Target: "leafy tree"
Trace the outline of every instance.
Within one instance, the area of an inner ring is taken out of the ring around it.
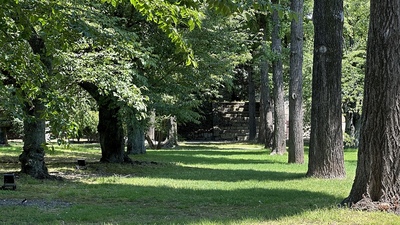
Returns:
[[[344,18],[343,9],[343,0],[337,0],[328,1],[320,0],[314,1],[314,9],[313,18],[315,30],[314,47],[314,58],[312,88],[311,130],[311,134],[309,154],[309,161],[307,175],[317,177],[328,178],[345,177],[343,149],[341,102],[341,82],[342,50],[343,22]]]
[[[400,192],[399,175],[399,165],[398,160],[400,156],[399,147],[399,103],[400,92],[399,88],[400,82],[400,56],[399,52],[400,46],[398,41],[400,36],[400,5],[398,1],[388,1],[384,2],[380,1],[372,0],[370,6],[370,20],[368,36],[366,72],[364,86],[365,90],[364,95],[361,133],[356,175],[350,194],[343,202],[351,205],[365,198],[377,201],[389,203],[390,208],[396,209]]]
[[[0,27],[1,33],[0,38],[2,63],[0,67],[2,75],[2,84],[8,86],[3,88],[8,91],[15,101],[21,108],[24,115],[24,144],[23,151],[19,158],[21,163],[21,171],[37,178],[45,178],[49,177],[44,161],[45,123],[47,98],[48,90],[55,87],[48,85],[55,76],[54,68],[57,66],[53,59],[56,54],[56,47],[64,47],[60,40],[64,36],[57,33],[62,29],[65,21],[59,12],[57,15],[53,9],[57,8],[57,2],[20,2],[9,0],[4,2],[0,12],[3,17]],[[47,40],[51,40],[48,44]]]

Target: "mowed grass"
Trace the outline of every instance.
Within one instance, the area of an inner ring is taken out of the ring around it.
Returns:
[[[55,152],[46,155],[46,163],[52,174],[66,177],[63,181],[51,180],[36,180],[22,174],[16,179],[17,187],[16,191],[6,190],[0,191],[0,199],[3,203],[11,200],[17,202],[27,199],[27,203],[7,204],[0,204],[0,222],[4,224],[400,224],[400,217],[384,212],[364,212],[336,207],[349,193],[354,178],[357,154],[355,150],[345,150],[346,178],[330,180],[305,177],[307,163],[300,165],[287,163],[287,156],[269,155],[269,151],[259,145],[238,143],[234,144],[211,143],[207,144],[182,143],[178,148],[163,150],[150,150],[144,155],[132,155],[131,158],[141,163],[132,164],[99,164],[100,150],[98,144],[73,145],[68,149],[56,146]],[[0,147],[0,173],[19,172],[18,156],[21,152],[21,144],[12,143],[12,147]],[[87,170],[76,170],[76,160],[81,158],[87,159]]]

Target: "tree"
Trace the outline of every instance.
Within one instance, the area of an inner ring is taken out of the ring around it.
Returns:
[[[48,14],[42,15],[43,11],[50,10],[54,3],[49,3],[37,2],[30,4],[23,2],[9,1],[4,2],[1,12],[4,19],[0,24],[1,33],[0,38],[2,47],[1,50],[2,64],[0,65],[2,74],[2,84],[10,86],[8,90],[15,96],[16,102],[21,108],[23,113],[24,129],[24,142],[23,151],[19,158],[21,165],[21,172],[26,173],[36,178],[50,178],[44,160],[45,151],[44,147],[45,143],[45,132],[46,104],[48,104],[46,93],[49,89],[49,80],[54,77],[54,64],[53,62],[54,46],[58,41],[57,37],[52,44],[46,44],[44,34],[51,36],[58,32],[64,20],[56,15],[52,15]],[[53,27],[56,20],[59,25],[58,27]]]
[[[8,146],[8,142],[7,131],[11,126],[12,122],[10,119],[10,117],[4,110],[0,108],[0,146]]]
[[[248,96],[249,104],[249,141],[253,141],[256,137],[257,132],[256,117],[256,99],[255,86],[255,82],[253,76],[254,71],[253,70],[253,66],[251,65],[247,65],[246,64],[245,69],[247,73],[248,81],[248,88],[249,98]]]
[[[291,47],[290,60],[290,71],[289,94],[289,148],[288,163],[304,163],[303,117],[302,85],[303,81],[302,77],[303,61],[303,0],[291,0],[291,10],[299,16],[291,21],[291,42],[290,49]]]
[[[273,69],[273,77],[274,89],[273,93],[274,97],[274,143],[273,148],[271,154],[284,154],[286,151],[286,136],[285,131],[286,127],[286,123],[284,103],[284,85],[283,74],[282,51],[282,45],[280,35],[281,24],[279,16],[278,9],[274,9],[272,16],[273,25],[272,36],[272,50],[274,57],[272,65]],[[271,2],[276,4],[280,1],[275,0]]]
[[[373,201],[387,202],[392,203],[391,207],[397,207],[400,192],[399,165],[400,152],[398,150],[400,146],[398,141],[400,137],[399,123],[400,105],[400,92],[399,88],[400,84],[400,50],[400,45],[399,41],[400,33],[400,5],[397,0],[383,1],[372,0],[370,4],[370,22],[368,36],[366,72],[364,86],[364,97],[362,113],[362,124],[357,166],[355,179],[350,194],[343,202],[350,204],[356,203],[364,197]]]
[[[267,57],[267,53],[268,49],[267,44],[268,35],[267,22],[267,16],[262,14],[258,15],[257,23],[263,37],[261,46],[260,69],[260,120],[259,131],[258,142],[264,144],[265,148],[272,148],[273,132],[273,124],[272,107],[270,94],[269,73],[268,75],[269,67],[269,63]]]
[[[366,44],[368,29],[369,4],[366,4],[359,1],[346,1],[344,7],[345,11],[344,32],[344,43],[342,83],[342,110],[345,118],[344,141],[345,147],[358,147],[361,122],[363,88],[363,84],[365,73]]]
[[[341,98],[341,82],[342,50],[343,22],[344,18],[343,11],[343,0],[334,0],[330,1],[316,0],[314,6],[313,20],[315,29],[312,92],[311,127],[311,131],[308,168],[307,176],[326,178],[336,178],[345,177],[342,129]]]
[[[145,154],[146,152],[145,139],[145,124],[143,124],[143,121],[138,120],[135,115],[131,115],[132,119],[129,121],[127,121],[127,138],[128,136],[127,145],[127,154]]]

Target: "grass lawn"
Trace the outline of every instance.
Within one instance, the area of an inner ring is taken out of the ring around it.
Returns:
[[[100,157],[100,147],[94,144],[73,145],[68,149],[56,146],[55,152],[46,155],[46,162],[51,174],[65,177],[64,181],[50,180],[36,180],[22,174],[16,179],[17,189],[0,191],[0,224],[400,224],[400,217],[386,212],[364,212],[338,208],[337,205],[348,195],[354,178],[356,163],[356,150],[345,150],[345,162],[348,178],[332,180],[306,178],[307,165],[287,164],[287,155],[279,156],[270,156],[268,151],[259,145],[247,144],[200,144],[182,143],[179,148],[167,150],[149,150],[146,155],[130,156],[141,163],[132,164],[102,164],[98,162]],[[21,152],[21,144],[13,143],[11,147],[0,147],[0,173],[19,172],[18,156]],[[87,159],[87,170],[76,170],[76,161],[81,158]],[[20,203],[26,198],[26,203]]]

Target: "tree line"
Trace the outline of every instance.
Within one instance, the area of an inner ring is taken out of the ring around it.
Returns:
[[[24,145],[20,157],[21,171],[37,178],[49,178],[45,162],[45,121],[49,121],[61,131],[76,132],[78,114],[83,117],[92,111],[98,112],[98,129],[102,154],[101,161],[118,163],[131,161],[127,154],[142,149],[146,137],[144,131],[155,115],[163,121],[169,120],[169,126],[173,133],[174,121],[185,122],[198,120],[200,116],[195,110],[203,101],[216,101],[222,90],[232,84],[240,70],[245,72],[248,83],[249,104],[254,108],[257,88],[261,107],[258,139],[275,154],[283,154],[286,150],[284,111],[285,96],[289,101],[289,147],[288,162],[293,163],[304,163],[303,122],[311,125],[308,176],[328,178],[344,177],[343,144],[360,147],[356,178],[350,194],[342,204],[352,204],[366,197],[376,201],[395,202],[399,192],[397,154],[398,125],[398,109],[399,37],[399,18],[400,6],[394,0],[383,3],[371,0],[370,8],[362,1],[355,0],[344,3],[340,0],[329,1],[317,0],[312,5],[301,0],[283,1],[161,1],[78,1],[27,1],[2,0],[0,31],[1,111],[23,119]],[[254,140],[256,131],[255,121],[250,121],[250,138]],[[346,120],[345,136],[342,132],[342,114]],[[126,152],[124,137],[128,135],[128,148]]]

